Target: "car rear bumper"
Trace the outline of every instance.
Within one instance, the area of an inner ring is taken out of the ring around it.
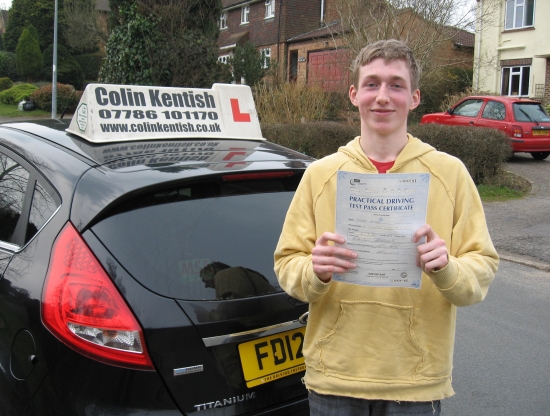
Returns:
[[[514,152],[545,152],[550,151],[550,137],[548,138],[510,138],[511,142],[512,148]]]

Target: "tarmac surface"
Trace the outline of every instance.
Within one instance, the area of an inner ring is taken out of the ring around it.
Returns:
[[[501,258],[507,260],[544,270],[550,272],[550,159],[539,161],[535,160],[527,153],[516,153],[512,159],[505,163],[505,169],[530,181],[532,185],[532,189],[527,196],[521,199],[503,202],[483,203],[490,233],[494,244]]]
[[[505,165],[505,169],[530,181],[532,185],[532,189],[527,196],[521,199],[503,202],[492,202],[483,204],[491,237],[499,255],[504,260],[510,261],[550,272],[550,158],[542,161],[535,160],[527,153],[516,153]],[[21,121],[51,118],[46,116],[34,117],[30,114],[15,118],[8,118],[0,117],[0,123],[15,121]],[[64,117],[70,119],[70,114]]]

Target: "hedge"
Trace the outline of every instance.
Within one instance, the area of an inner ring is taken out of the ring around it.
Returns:
[[[498,130],[463,126],[447,126],[434,124],[410,125],[408,130],[412,135],[433,146],[438,150],[448,153],[462,160],[476,184],[481,183],[483,179],[493,177],[499,170],[503,161],[510,157],[512,153],[508,137]],[[316,158],[320,158],[337,151],[339,147],[344,145],[360,134],[360,127],[334,122],[317,122],[313,123],[281,124],[262,124],[262,129],[265,139]]]

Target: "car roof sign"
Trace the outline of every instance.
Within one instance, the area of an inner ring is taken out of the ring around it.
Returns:
[[[84,91],[67,131],[94,143],[116,142],[133,140],[206,138],[256,140],[265,140],[262,136],[259,121],[250,87],[245,85],[215,84],[209,89],[100,84],[89,84]]]

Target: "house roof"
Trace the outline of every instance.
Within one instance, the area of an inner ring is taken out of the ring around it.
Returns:
[[[446,29],[453,40],[455,45],[465,47],[469,47],[473,48],[475,44],[475,34],[462,29],[457,29],[459,28],[447,26]]]
[[[306,40],[316,39],[335,35],[339,35],[342,31],[342,26],[340,21],[334,21],[336,22],[329,23],[322,27],[300,35],[294,37],[287,40],[287,42],[296,42]]]
[[[247,31],[243,31],[229,36],[225,39],[223,40],[223,44],[219,44],[220,49],[230,49],[228,48],[234,47],[238,44],[244,42],[249,39],[248,38],[249,32]]]

